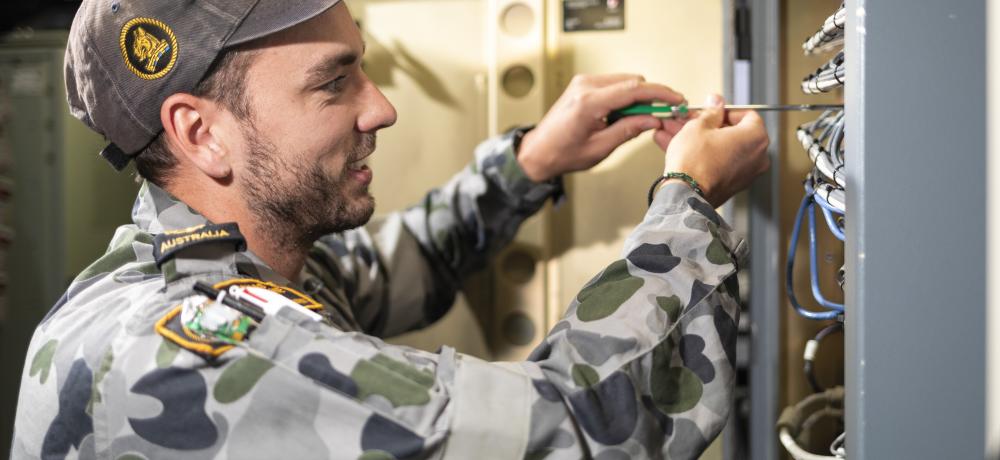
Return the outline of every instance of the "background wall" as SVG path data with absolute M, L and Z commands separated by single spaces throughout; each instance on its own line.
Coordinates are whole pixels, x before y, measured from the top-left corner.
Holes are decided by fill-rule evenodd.
M 105 145 L 104 140 L 70 115 L 67 108 L 63 75 L 63 59 L 66 31 L 22 29 L 0 38 L 0 103 L 7 114 L 0 135 L 0 145 L 10 153 L 7 169 L 9 196 L 0 214 L 9 242 L 0 269 L 0 298 L 0 366 L 5 372 L 0 373 L 0 452 L 8 451 L 17 394 L 27 346 L 35 327 L 78 273 L 103 253 L 116 227 L 128 222 L 137 187 L 129 173 L 118 174 L 96 155 Z

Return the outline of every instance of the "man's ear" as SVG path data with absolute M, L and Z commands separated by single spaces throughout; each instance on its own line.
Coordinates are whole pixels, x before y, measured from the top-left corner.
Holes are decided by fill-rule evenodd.
M 223 130 L 214 124 L 222 122 L 219 113 L 220 109 L 216 102 L 184 93 L 175 93 L 168 97 L 161 106 L 160 117 L 168 143 L 175 154 L 186 159 L 196 168 L 214 179 L 223 179 L 231 174 L 232 169 L 230 152 L 226 142 L 218 134 Z

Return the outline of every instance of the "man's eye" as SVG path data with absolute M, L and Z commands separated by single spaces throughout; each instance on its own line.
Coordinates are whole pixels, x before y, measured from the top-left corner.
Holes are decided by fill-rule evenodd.
M 340 92 L 342 90 L 346 80 L 347 76 L 346 75 L 338 77 L 324 86 L 324 89 L 329 92 L 334 93 Z

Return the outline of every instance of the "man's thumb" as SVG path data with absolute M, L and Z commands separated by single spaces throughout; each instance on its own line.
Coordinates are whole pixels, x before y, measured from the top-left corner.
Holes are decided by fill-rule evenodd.
M 705 109 L 700 112 L 698 116 L 707 127 L 717 128 L 722 126 L 724 118 L 724 101 L 722 97 L 716 94 L 712 94 L 705 100 Z

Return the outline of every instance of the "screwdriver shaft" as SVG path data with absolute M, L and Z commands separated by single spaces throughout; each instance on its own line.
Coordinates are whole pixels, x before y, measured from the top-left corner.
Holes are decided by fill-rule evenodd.
M 844 108 L 843 104 L 811 104 L 789 105 L 749 104 L 742 105 L 723 105 L 724 109 L 729 110 L 779 111 L 814 111 L 841 110 Z M 657 112 L 651 113 L 654 117 L 661 118 L 674 118 L 678 116 L 686 117 L 689 112 L 707 109 L 708 107 L 703 106 L 687 106 L 686 110 Z
M 724 105 L 725 110 L 744 110 L 767 111 L 811 111 L 840 110 L 844 108 L 843 104 L 811 104 L 789 105 L 750 104 L 745 105 Z M 707 108 L 703 106 L 688 106 L 688 110 L 701 110 Z

